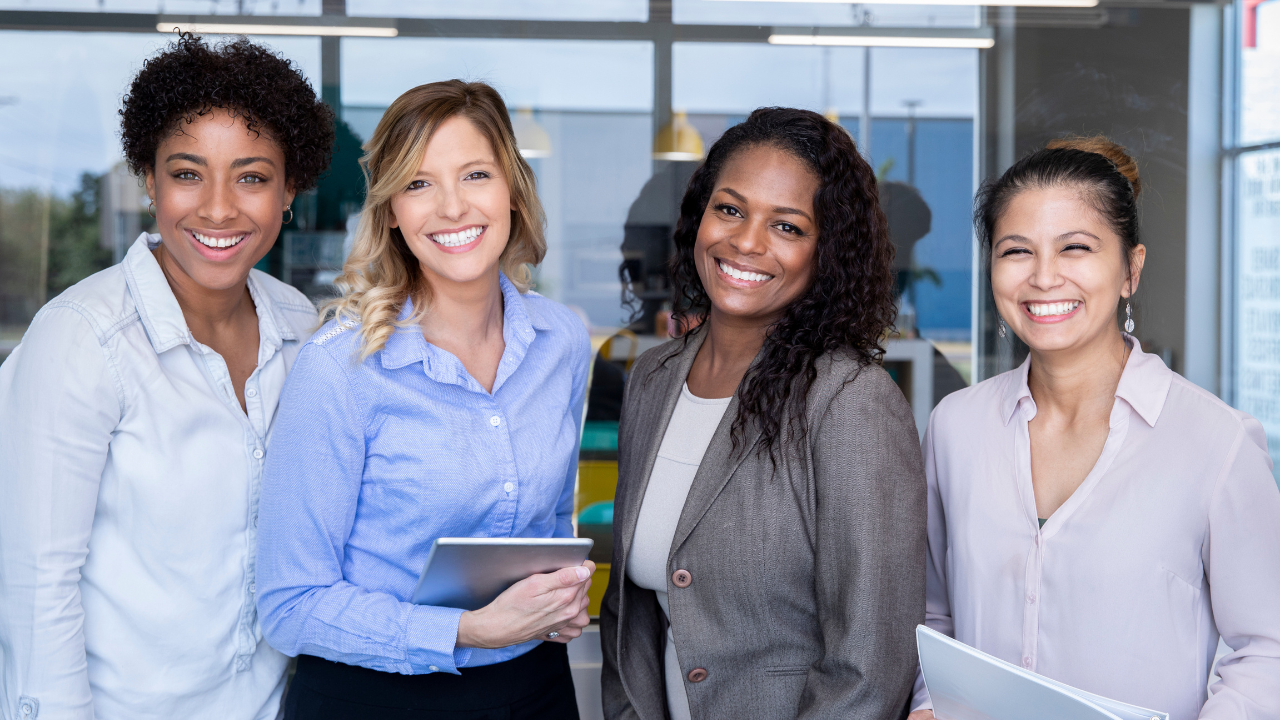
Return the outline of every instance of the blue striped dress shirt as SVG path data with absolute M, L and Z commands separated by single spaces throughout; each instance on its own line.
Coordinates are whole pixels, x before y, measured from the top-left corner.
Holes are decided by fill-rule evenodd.
M 580 319 L 563 306 L 532 292 L 521 295 L 505 276 L 499 276 L 504 299 L 504 348 L 491 394 L 485 391 L 455 356 L 427 342 L 416 324 L 398 330 L 380 351 L 359 362 L 359 326 L 327 322 L 302 349 L 285 386 L 266 464 L 261 498 L 257 579 L 259 617 L 270 645 L 289 655 L 307 654 L 387 672 L 418 674 L 504 662 L 532 649 L 539 641 L 493 650 L 455 647 L 461 609 L 413 605 L 409 601 L 433 541 L 440 537 L 570 537 L 578 445 L 590 355 L 589 337 Z M 407 302 L 401 319 L 413 311 Z

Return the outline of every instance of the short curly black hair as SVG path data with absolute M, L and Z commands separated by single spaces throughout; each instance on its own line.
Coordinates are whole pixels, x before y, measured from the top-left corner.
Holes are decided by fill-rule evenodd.
M 266 134 L 280 146 L 285 158 L 285 176 L 297 193 L 312 188 L 329 163 L 335 139 L 334 113 L 319 99 L 303 75 L 290 61 L 243 38 L 212 46 L 190 33 L 185 33 L 157 55 L 146 60 L 130 87 L 121 108 L 123 153 L 131 170 L 139 175 L 154 171 L 158 146 L 184 123 L 190 124 L 198 117 L 221 108 L 244 120 L 250 130 Z

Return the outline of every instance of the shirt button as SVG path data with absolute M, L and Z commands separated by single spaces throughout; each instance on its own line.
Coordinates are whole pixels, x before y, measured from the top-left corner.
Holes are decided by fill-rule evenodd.
M 1030 669 L 1032 665 L 1031 657 L 1024 657 L 1022 660 L 1023 668 Z
M 1030 604 L 1034 604 L 1036 600 L 1036 596 L 1033 594 L 1028 594 L 1026 598 L 1027 603 Z
M 252 388 L 246 390 L 246 396 L 249 398 L 255 398 L 257 395 L 257 390 Z
M 21 713 L 28 716 L 32 715 L 34 711 L 34 707 L 30 701 L 25 701 L 21 703 L 20 708 Z
M 252 454 L 255 459 L 262 459 L 264 455 L 262 448 L 255 448 Z
M 505 492 L 509 493 L 513 492 L 514 488 L 514 484 L 511 482 L 506 482 L 503 487 Z
M 438 672 L 439 670 L 438 666 L 434 665 L 430 665 L 428 669 L 432 672 Z
M 489 421 L 492 426 L 497 427 L 501 424 L 501 420 L 499 416 L 495 415 L 490 418 Z
M 256 583 L 250 583 L 249 587 L 249 591 L 252 595 L 256 593 Z
M 678 588 L 686 588 L 691 584 L 692 580 L 691 573 L 684 569 L 677 569 L 672 576 L 672 583 Z

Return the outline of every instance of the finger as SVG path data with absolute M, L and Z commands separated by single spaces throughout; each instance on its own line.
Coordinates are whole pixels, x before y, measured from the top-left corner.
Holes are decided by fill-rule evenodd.
M 587 560 L 583 562 L 583 567 L 585 567 L 589 570 L 592 575 L 597 571 L 597 565 L 593 561 Z
M 556 584 L 560 587 L 574 587 L 589 579 L 592 571 L 584 566 L 574 566 L 576 567 L 564 568 L 549 575 L 554 576 Z
M 561 631 L 563 633 L 566 629 L 573 628 L 578 629 L 583 628 L 589 625 L 590 621 L 589 615 L 585 608 L 569 620 Z

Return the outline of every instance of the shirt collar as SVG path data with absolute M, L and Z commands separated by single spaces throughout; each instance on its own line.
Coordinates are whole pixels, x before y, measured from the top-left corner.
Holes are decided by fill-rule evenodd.
M 161 235 L 142 233 L 130 248 L 122 262 L 126 280 L 141 320 L 155 351 L 161 353 L 182 344 L 190 344 L 193 340 L 181 309 L 165 276 L 152 251 L 161 244 Z M 280 350 L 284 341 L 294 341 L 298 339 L 296 332 L 259 278 L 251 270 L 247 283 L 259 319 L 260 349 Z
M 457 358 L 427 342 L 415 323 L 396 329 L 383 348 L 381 361 L 384 368 L 391 369 L 404 367 L 417 362 L 422 362 L 427 375 L 438 381 L 465 384 L 468 375 Z M 536 336 L 536 330 L 550 330 L 549 324 L 535 312 L 531 313 L 518 289 L 500 271 L 499 282 L 503 298 L 503 335 L 505 347 L 494 386 L 495 391 L 501 383 L 519 364 Z M 398 317 L 398 323 L 408 323 L 414 313 L 412 299 L 406 299 Z
M 1159 417 L 1171 386 L 1173 372 L 1165 366 L 1159 356 L 1143 352 L 1139 343 L 1131 334 L 1122 334 L 1131 351 L 1114 396 L 1123 400 L 1150 426 L 1154 427 Z M 1032 401 L 1028 382 L 1030 362 L 1029 356 L 1015 373 L 1010 374 L 1001 402 L 1001 417 L 1006 425 L 1010 422 L 1016 410 L 1023 400 Z

